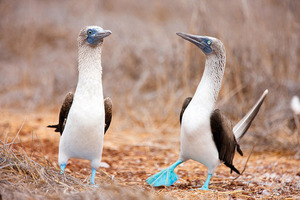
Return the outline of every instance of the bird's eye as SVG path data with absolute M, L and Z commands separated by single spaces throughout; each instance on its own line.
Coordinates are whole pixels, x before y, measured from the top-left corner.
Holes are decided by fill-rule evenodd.
M 88 32 L 89 35 L 93 33 L 92 32 L 90 29 Z
M 211 43 L 211 41 L 208 40 L 207 43 L 209 46 Z

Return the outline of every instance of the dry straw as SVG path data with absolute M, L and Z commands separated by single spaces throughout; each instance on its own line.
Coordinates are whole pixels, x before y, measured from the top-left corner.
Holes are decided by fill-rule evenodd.
M 0 199 L 75 199 L 155 199 L 168 199 L 160 195 L 146 191 L 137 186 L 131 188 L 122 186 L 112 180 L 112 178 L 103 173 L 96 179 L 102 187 L 94 188 L 88 185 L 88 177 L 85 178 L 81 177 L 74 177 L 68 174 L 61 174 L 59 169 L 55 168 L 40 152 L 35 152 L 33 157 L 28 155 L 22 144 L 19 141 L 18 133 L 15 138 L 9 143 L 7 137 L 0 141 Z

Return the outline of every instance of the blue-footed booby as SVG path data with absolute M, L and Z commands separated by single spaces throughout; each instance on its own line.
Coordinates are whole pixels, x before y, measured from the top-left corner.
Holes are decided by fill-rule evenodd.
M 97 168 L 99 167 L 102 155 L 105 120 L 105 112 L 103 96 L 102 79 L 101 52 L 103 43 L 103 39 L 111 34 L 111 31 L 102 28 L 97 26 L 87 26 L 80 31 L 77 41 L 78 41 L 78 81 L 74 96 L 69 94 L 67 96 L 65 100 L 65 104 L 71 104 L 68 114 L 64 110 L 59 124 L 62 134 L 59 145 L 59 151 L 58 160 L 62 173 L 63 173 L 69 159 L 74 158 L 86 159 L 91 161 L 92 173 L 90 181 L 90 185 L 95 185 L 95 176 Z M 67 117 L 66 122 L 63 118 Z M 65 121 L 65 125 L 63 129 L 64 120 Z
M 232 170 L 239 174 L 239 171 L 234 167 L 233 162 L 234 155 L 236 150 L 242 155 L 238 142 L 245 134 L 259 110 L 268 92 L 267 89 L 248 113 L 232 128 L 229 120 L 224 116 L 220 110 L 214 108 L 220 90 L 225 68 L 226 57 L 225 53 L 225 49 L 221 41 L 213 37 L 192 35 L 185 33 L 176 33 L 181 37 L 191 42 L 201 49 L 206 56 L 205 69 L 199 84 L 193 98 L 189 97 L 184 102 L 180 116 L 181 130 L 181 150 L 179 158 L 176 162 L 169 167 L 148 178 L 147 183 L 152 186 L 169 186 L 173 184 L 177 181 L 178 177 L 174 170 L 178 165 L 190 159 L 194 160 L 203 164 L 207 167 L 207 178 L 204 184 L 200 189 L 204 190 L 208 190 L 209 182 L 211 177 L 219 165 L 223 163 Z

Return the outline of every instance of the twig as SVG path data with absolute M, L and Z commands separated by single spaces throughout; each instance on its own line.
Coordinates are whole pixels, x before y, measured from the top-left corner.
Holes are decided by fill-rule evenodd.
M 247 165 L 248 162 L 253 151 L 256 144 L 254 144 L 248 157 L 245 164 L 243 169 L 241 173 L 236 177 L 232 180 L 231 184 L 243 174 L 246 169 Z
M 23 127 L 25 123 L 26 119 L 24 119 L 21 126 L 16 135 L 11 143 L 5 144 L 6 146 L 10 146 L 10 150 L 11 150 L 13 145 L 15 142 L 16 138 L 18 138 L 21 130 L 22 130 Z
M 247 87 L 245 86 L 247 85 L 240 85 L 238 86 L 232 90 L 225 96 L 224 97 L 224 98 L 219 101 L 218 106 L 222 106 L 227 102 L 234 96 L 239 92 Z

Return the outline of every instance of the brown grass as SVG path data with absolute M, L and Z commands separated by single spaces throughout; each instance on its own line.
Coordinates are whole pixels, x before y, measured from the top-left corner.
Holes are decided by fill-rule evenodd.
M 29 157 L 24 149 L 21 147 L 22 145 L 13 141 L 8 143 L 0 140 L 0 175 L 1 179 L 0 184 L 0 195 L 1 199 L 75 199 L 87 199 L 85 198 L 101 199 L 168 199 L 160 195 L 144 191 L 138 186 L 131 188 L 122 186 L 114 182 L 111 177 L 104 173 L 97 177 L 97 181 L 102 187 L 96 188 L 89 186 L 87 178 L 83 179 L 77 178 L 67 174 L 61 174 L 59 169 L 53 166 L 51 162 L 44 157 L 40 152 L 35 152 L 34 157 Z

